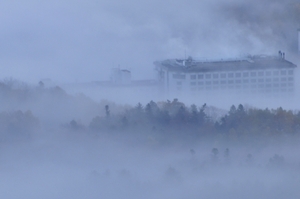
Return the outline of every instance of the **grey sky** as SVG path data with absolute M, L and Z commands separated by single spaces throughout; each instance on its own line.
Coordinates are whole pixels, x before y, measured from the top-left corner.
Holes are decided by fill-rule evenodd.
M 296 30 L 299 26 L 300 7 L 297 0 L 290 0 L 285 2 L 268 0 L 258 1 L 247 0 L 243 1 L 232 0 L 206 1 L 187 0 L 145 1 L 130 0 L 124 1 L 117 0 L 113 1 L 104 0 L 100 1 L 57 0 L 47 1 L 30 0 L 26 1 L 14 0 L 0 3 L 1 36 L 0 43 L 0 56 L 1 78 L 12 77 L 26 81 L 35 82 L 43 78 L 49 78 L 60 82 L 104 80 L 108 80 L 111 68 L 118 67 L 132 69 L 133 79 L 152 78 L 154 60 L 178 57 L 184 57 L 185 52 L 195 57 L 228 57 L 237 56 L 249 53 L 253 54 L 262 53 L 275 53 L 280 49 L 292 52 L 296 47 Z

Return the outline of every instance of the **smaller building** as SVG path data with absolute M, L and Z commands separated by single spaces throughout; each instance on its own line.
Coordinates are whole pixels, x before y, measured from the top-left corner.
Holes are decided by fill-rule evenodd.
M 112 71 L 111 77 L 111 81 L 113 84 L 120 85 L 127 85 L 131 84 L 131 71 L 125 69 L 115 68 Z

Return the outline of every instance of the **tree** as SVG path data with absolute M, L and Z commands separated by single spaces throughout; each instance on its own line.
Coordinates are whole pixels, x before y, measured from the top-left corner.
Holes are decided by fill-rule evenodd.
M 235 114 L 237 109 L 236 108 L 233 104 L 230 108 L 229 115 Z
M 105 105 L 105 109 L 106 117 L 108 118 L 110 115 L 109 105 Z
M 244 106 L 241 104 L 239 104 L 237 111 L 240 112 L 244 112 Z
M 219 152 L 217 148 L 213 148 L 212 151 L 213 156 L 216 158 L 217 158 Z
M 269 160 L 269 166 L 273 167 L 274 168 L 282 168 L 284 165 L 284 157 L 277 154 L 276 154 L 271 158 Z
M 143 107 L 141 103 L 138 103 L 135 108 L 136 111 L 140 113 L 143 111 Z
M 128 125 L 128 120 L 126 116 L 123 117 L 121 122 L 122 122 L 123 127 L 127 127 Z
M 190 121 L 191 123 L 196 124 L 198 121 L 198 112 L 197 107 L 194 103 L 192 106 L 191 104 L 190 111 L 191 109 L 191 114 Z
M 76 121 L 73 119 L 74 120 L 70 121 L 69 126 L 70 130 L 75 130 L 75 131 L 84 129 L 84 126 L 80 124 Z
M 224 154 L 225 158 L 229 158 L 230 154 L 230 152 L 228 148 L 227 147 Z
M 205 105 L 204 103 L 200 109 L 198 116 L 198 121 L 200 125 L 203 125 L 204 124 L 206 119 L 207 119 L 207 117 L 205 113 L 206 106 L 206 102 Z
M 44 83 L 41 81 L 39 81 L 39 87 L 44 88 Z
M 176 122 L 180 123 L 184 123 L 186 120 L 186 111 L 184 107 L 182 105 L 178 110 L 176 116 L 175 114 L 175 118 Z

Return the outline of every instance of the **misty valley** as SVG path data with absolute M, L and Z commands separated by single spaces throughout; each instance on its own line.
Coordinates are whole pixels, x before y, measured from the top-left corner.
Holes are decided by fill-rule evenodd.
M 139 1 L 135 0 L 94 0 L 82 1 L 60 0 L 42 1 L 36 0 L 1 1 L 0 60 L 1 73 L 0 78 L 0 199 L 300 199 L 300 88 L 299 67 L 300 59 L 300 0 L 294 0 L 164 0 Z
M 238 104 L 224 109 L 208 104 L 186 104 L 177 99 L 153 102 L 151 98 L 147 104 L 119 104 L 106 100 L 96 101 L 81 94 L 72 95 L 58 86 L 45 88 L 41 85 L 34 86 L 14 80 L 0 82 L 1 109 L 0 116 L 0 155 L 1 197 L 7 198 L 205 198 L 299 198 L 300 172 L 299 142 L 300 114 L 299 110 L 286 110 L 282 108 L 258 108 L 248 105 Z

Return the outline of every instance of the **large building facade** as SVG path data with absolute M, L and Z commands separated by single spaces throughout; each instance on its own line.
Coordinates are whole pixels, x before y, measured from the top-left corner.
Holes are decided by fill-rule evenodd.
M 241 93 L 291 93 L 294 91 L 294 87 L 295 77 L 294 79 L 296 65 L 286 60 L 284 53 L 280 52 L 278 56 L 249 56 L 243 59 L 211 60 L 193 60 L 192 58 L 184 59 L 172 59 L 154 62 L 158 76 L 158 80 L 161 84 L 165 92 L 170 93 L 191 93 L 221 91 L 231 91 Z

